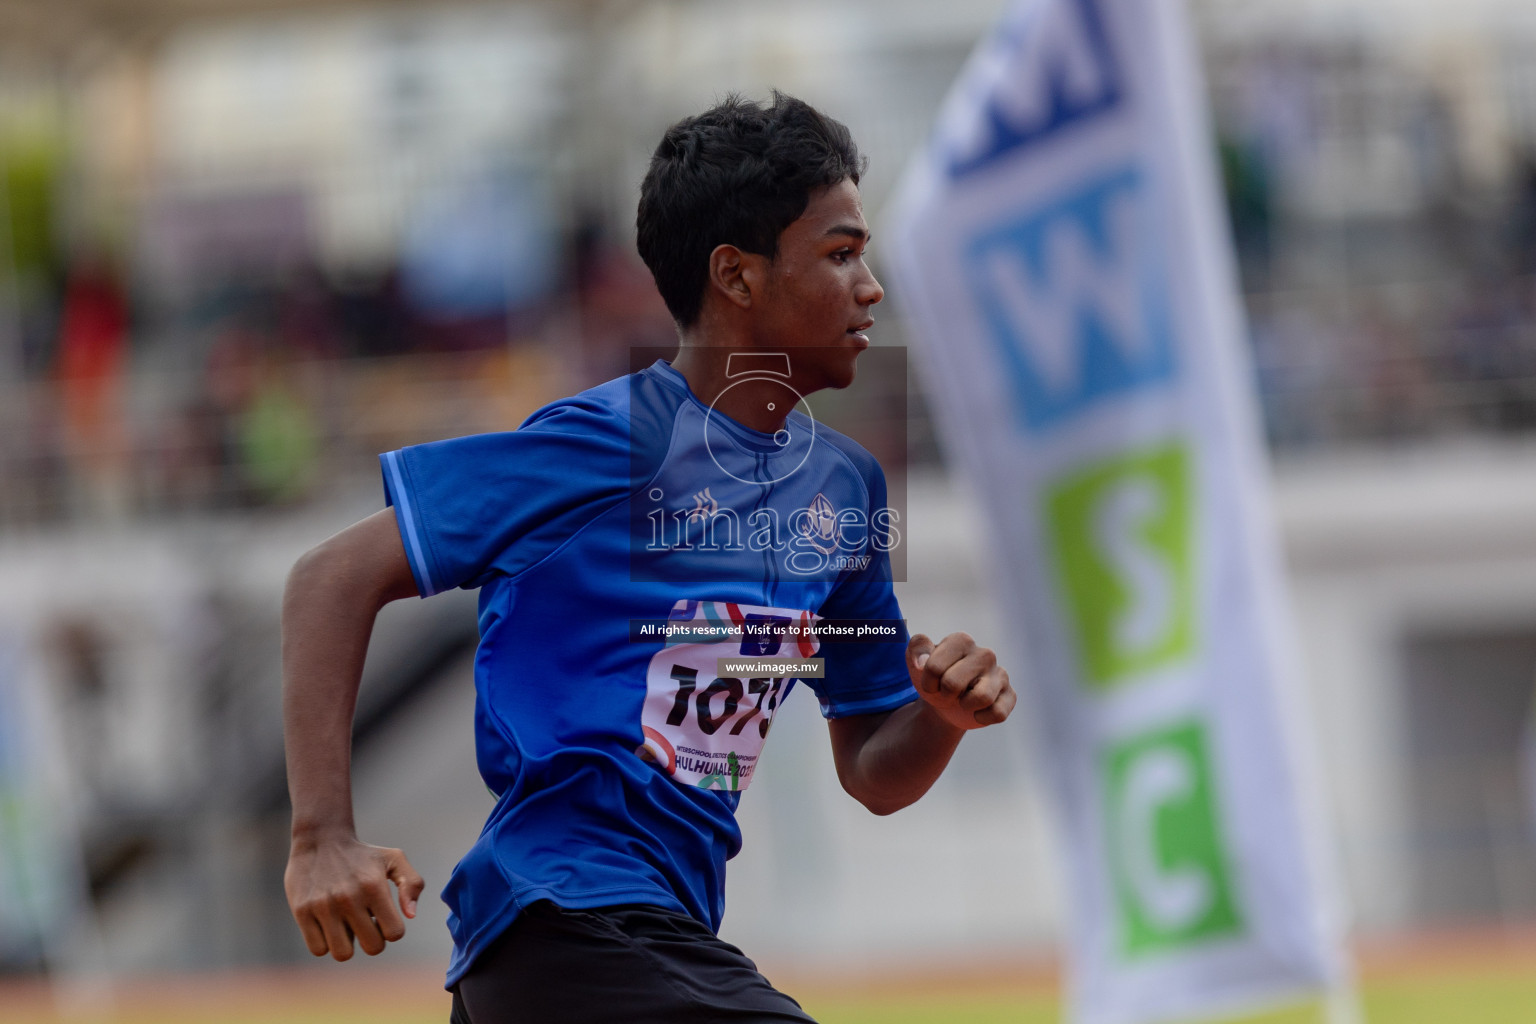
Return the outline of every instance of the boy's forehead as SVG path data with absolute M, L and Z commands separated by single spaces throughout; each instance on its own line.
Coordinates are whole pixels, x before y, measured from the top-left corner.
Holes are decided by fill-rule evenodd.
M 790 228 L 818 235 L 839 227 L 855 227 L 867 231 L 863 215 L 862 202 L 857 186 L 848 178 L 838 183 L 813 191 L 805 210 Z

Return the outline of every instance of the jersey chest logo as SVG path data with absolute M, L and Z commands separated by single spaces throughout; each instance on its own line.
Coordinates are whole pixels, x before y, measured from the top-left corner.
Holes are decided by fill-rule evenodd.
M 800 519 L 798 532 L 814 549 L 824 555 L 836 554 L 842 541 L 836 509 L 823 493 L 818 492 L 809 504 L 806 515 Z
M 817 617 L 808 611 L 719 602 L 679 600 L 668 615 L 668 627 L 676 629 L 647 666 L 647 693 L 642 708 L 643 742 L 636 752 L 682 785 L 733 792 L 745 791 L 754 773 L 773 718 L 796 680 L 792 676 L 771 674 L 772 662 L 759 659 L 812 657 L 820 648 L 812 630 Z

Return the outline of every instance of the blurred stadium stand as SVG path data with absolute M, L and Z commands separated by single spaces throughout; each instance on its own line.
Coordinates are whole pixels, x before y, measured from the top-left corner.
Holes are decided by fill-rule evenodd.
M 0 1 L 0 626 L 34 652 L 66 728 L 89 881 L 111 962 L 122 970 L 280 962 L 305 957 L 281 898 L 286 819 L 277 710 L 277 603 L 285 570 L 304 548 L 379 505 L 375 454 L 411 442 L 514 426 L 542 402 L 626 370 L 631 346 L 666 344 L 672 329 L 630 245 L 636 185 L 663 126 L 733 88 L 759 97 L 777 84 L 846 119 L 873 161 L 863 190 L 873 219 L 998 0 L 824 4 L 805 2 L 331 3 L 240 0 Z M 1196 4 L 1237 250 L 1326 793 L 1357 922 L 1375 933 L 1449 924 L 1536 925 L 1536 827 L 1516 770 L 1536 669 L 1536 26 L 1516 5 L 1475 4 L 1462 21 L 1409 4 L 1321 4 L 1310 14 L 1254 0 Z M 1046 944 L 1060 927 L 1049 825 L 1031 774 L 1029 733 L 974 738 L 929 800 L 889 820 L 862 815 L 835 787 L 823 729 L 803 699 L 776 726 L 769 770 L 742 806 L 748 844 L 733 873 L 727 935 L 768 956 L 849 959 Z M 473 641 L 472 598 L 457 595 L 387 608 L 370 661 L 357 733 L 359 822 L 368 840 L 405 847 L 437 888 L 488 807 L 473 774 L 465 653 Z M 916 381 L 911 382 L 908 617 L 929 633 L 966 628 L 1022 663 L 984 593 L 985 542 L 963 486 L 946 476 Z M 900 882 L 937 842 L 1009 863 L 1002 879 L 954 877 L 916 894 Z M 446 959 L 442 908 L 427 900 L 402 955 Z M 875 398 L 905 396 L 910 382 L 893 373 L 862 383 Z M 0 971 L 36 968 L 36 949 L 0 954 Z M 883 344 L 905 341 L 894 311 L 880 316 Z

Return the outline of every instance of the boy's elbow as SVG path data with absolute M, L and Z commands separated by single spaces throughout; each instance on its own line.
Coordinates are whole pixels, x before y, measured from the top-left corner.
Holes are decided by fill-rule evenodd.
M 901 799 L 867 786 L 857 784 L 843 777 L 841 781 L 845 792 L 874 815 L 884 817 L 892 814 L 909 805 L 913 801 Z
M 307 614 L 317 603 L 326 604 L 343 599 L 368 601 L 372 589 L 366 576 L 355 571 L 355 564 L 331 538 L 300 554 L 289 571 L 284 586 L 284 607 L 291 614 Z
M 323 552 L 324 544 L 320 544 L 307 550 L 297 558 L 287 574 L 287 585 L 291 586 L 302 582 L 316 571 L 318 567 L 325 559 Z
M 319 583 L 334 576 L 336 572 L 336 553 L 328 547 L 326 541 L 306 551 L 296 560 L 288 572 L 285 584 L 285 591 L 289 596 L 311 590 Z

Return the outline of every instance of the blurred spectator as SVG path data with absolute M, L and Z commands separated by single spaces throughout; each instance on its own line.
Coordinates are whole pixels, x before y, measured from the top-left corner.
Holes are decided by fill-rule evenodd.
M 62 265 L 56 233 L 61 219 L 59 184 L 64 155 L 60 141 L 52 132 L 35 129 L 26 132 L 9 125 L 0 135 L 0 189 L 0 221 L 4 227 L 0 264 L 8 276 L 6 300 L 16 305 L 5 313 L 15 316 L 22 347 L 22 366 L 28 377 L 43 377 L 55 366 L 58 337 L 58 283 Z
M 1271 252 L 1271 232 L 1273 215 L 1270 175 L 1261 150 L 1236 139 L 1222 138 L 1219 143 L 1218 150 L 1230 221 L 1239 260 L 1250 280 L 1261 280 L 1268 275 Z
M 411 311 L 404 299 L 399 271 L 391 267 L 375 273 L 355 272 L 341 276 L 332 295 L 336 326 L 347 354 L 362 357 L 397 355 L 408 350 L 419 333 Z
M 239 435 L 241 460 L 250 492 L 260 503 L 287 503 L 303 498 L 315 481 L 319 450 L 318 430 L 313 414 L 280 370 L 272 367 L 258 378 L 255 391 L 240 418 Z
M 1378 304 L 1369 304 L 1360 320 L 1357 337 L 1361 354 L 1358 358 L 1365 371 L 1362 376 L 1364 394 L 1358 412 L 1364 425 L 1384 439 L 1408 439 L 1424 437 L 1434 422 L 1437 397 L 1432 373 L 1420 350 L 1415 332 L 1410 325 L 1393 316 Z
M 116 275 L 104 260 L 94 256 L 83 258 L 71 269 L 63 297 L 56 369 L 70 460 L 95 507 L 117 507 L 123 503 L 128 439 L 123 407 L 128 327 L 127 301 Z
M 545 184 L 532 173 L 486 173 L 460 181 L 426 198 L 417 210 L 402 245 L 402 279 L 405 295 L 418 314 L 431 323 L 439 348 L 471 348 L 503 343 L 512 335 L 510 323 L 519 314 L 538 310 L 559 284 L 558 238 Z
M 1508 234 L 1514 270 L 1519 274 L 1528 275 L 1536 274 L 1536 147 L 1528 146 L 1518 151 L 1514 161 L 1513 188 Z

